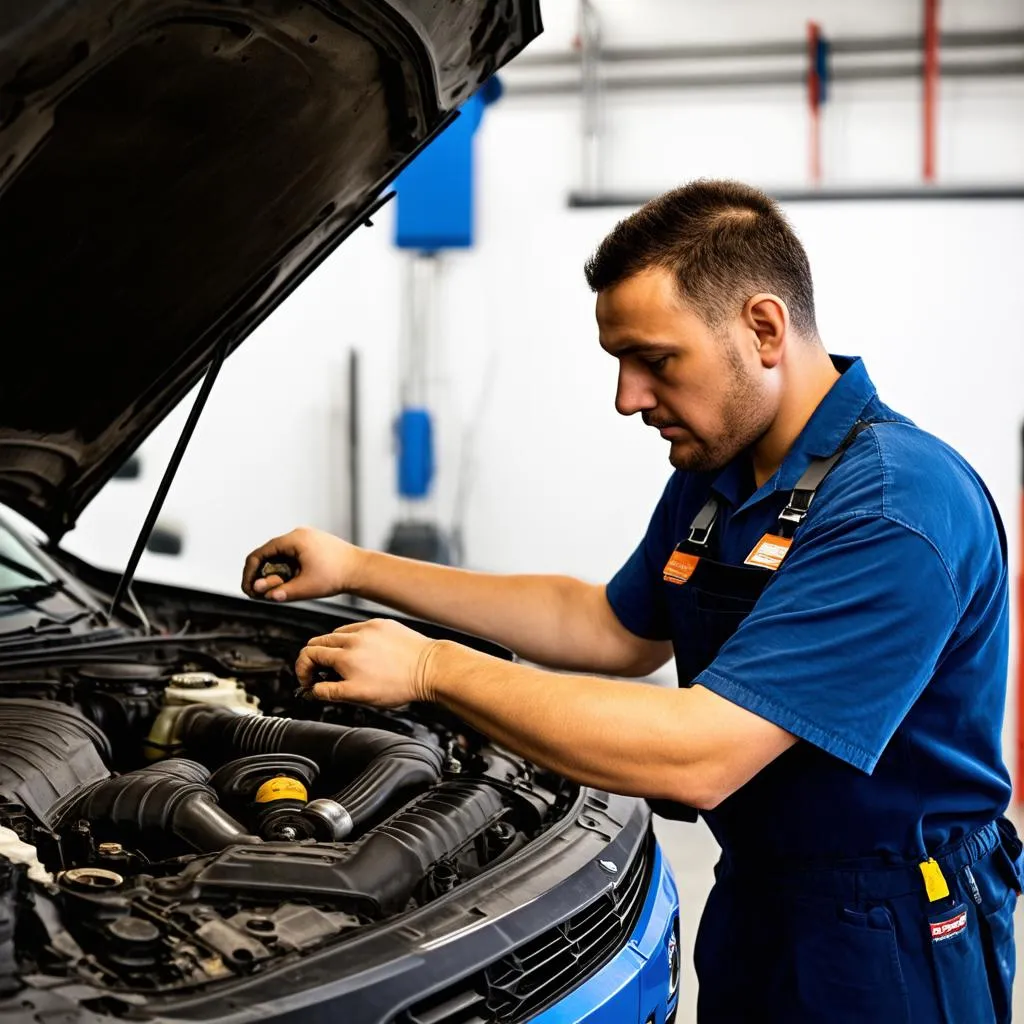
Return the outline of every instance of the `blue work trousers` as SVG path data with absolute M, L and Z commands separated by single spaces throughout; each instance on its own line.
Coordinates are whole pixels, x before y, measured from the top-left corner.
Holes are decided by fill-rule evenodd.
M 978 1024 L 1003 1024 L 1010 1021 L 1015 955 L 1012 917 L 1020 890 L 1021 848 L 1010 823 L 1000 819 L 942 850 L 935 856 L 950 895 L 930 901 L 920 869 L 916 864 L 861 870 L 829 868 L 794 870 L 753 863 L 740 865 L 724 853 L 698 932 L 695 955 L 699 983 L 698 1024 Z

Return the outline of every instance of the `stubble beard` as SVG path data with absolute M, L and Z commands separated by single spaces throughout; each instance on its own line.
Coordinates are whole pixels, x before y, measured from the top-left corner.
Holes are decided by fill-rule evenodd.
M 720 470 L 755 443 L 767 432 L 772 420 L 769 396 L 765 388 L 749 372 L 731 345 L 723 340 L 729 384 L 722 406 L 721 414 L 722 430 L 719 436 L 713 439 L 694 437 L 682 452 L 676 452 L 677 442 L 670 448 L 669 461 L 676 469 L 694 472 L 704 472 Z

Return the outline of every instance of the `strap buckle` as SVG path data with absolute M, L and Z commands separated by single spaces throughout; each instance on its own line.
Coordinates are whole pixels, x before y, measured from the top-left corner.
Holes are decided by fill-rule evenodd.
M 790 538 L 803 521 L 815 496 L 816 490 L 800 486 L 802 480 L 791 493 L 787 504 L 778 517 L 779 535 Z
M 787 505 L 778 516 L 779 521 L 793 524 L 794 528 L 802 522 L 806 515 L 806 511 L 800 511 L 792 507 L 792 505 Z
M 713 523 L 704 527 L 695 525 L 691 527 L 686 543 L 702 547 L 707 546 Z
M 691 523 L 687 543 L 699 547 L 707 547 L 713 527 L 717 519 L 719 509 L 717 500 L 712 496 L 705 504 Z

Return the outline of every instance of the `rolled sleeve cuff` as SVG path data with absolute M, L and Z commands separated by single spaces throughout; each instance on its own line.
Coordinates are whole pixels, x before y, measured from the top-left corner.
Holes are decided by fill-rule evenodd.
M 710 668 L 696 677 L 694 683 L 702 686 L 729 701 L 778 726 L 795 736 L 808 742 L 869 775 L 873 772 L 881 756 L 824 729 L 771 698 L 766 697 Z
M 616 577 L 606 587 L 605 593 L 608 603 L 619 622 L 631 633 L 646 640 L 657 641 L 669 639 L 671 635 L 651 620 L 657 616 L 647 602 L 631 600 L 628 586 L 623 584 L 620 577 Z

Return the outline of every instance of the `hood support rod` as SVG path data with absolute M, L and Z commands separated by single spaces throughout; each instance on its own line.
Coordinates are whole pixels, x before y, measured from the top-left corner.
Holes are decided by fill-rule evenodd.
M 125 594 L 131 595 L 130 587 L 145 547 L 161 510 L 185 451 L 211 392 L 230 345 L 226 338 L 216 349 L 197 396 L 168 463 L 125 569 L 119 581 L 112 600 L 108 617 L 113 618 Z
M 108 617 L 113 618 L 126 592 L 132 600 L 138 614 L 140 610 L 130 590 L 131 584 L 146 545 L 178 468 L 231 344 L 225 338 L 216 349 L 195 401 L 177 442 L 123 574 L 114 593 Z M 320 259 L 339 245 L 361 225 L 372 226 L 371 218 L 397 193 L 393 190 L 376 197 L 354 216 L 347 229 L 329 240 L 329 246 L 320 250 Z M 320 262 L 315 257 L 297 274 L 293 276 L 293 288 Z M 454 118 L 454 112 L 435 129 L 435 134 L 443 130 Z M 140 615 L 145 625 L 145 616 Z

